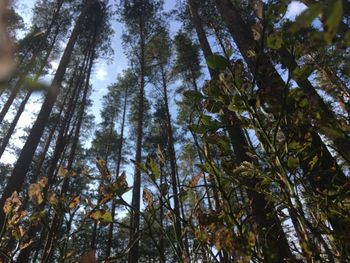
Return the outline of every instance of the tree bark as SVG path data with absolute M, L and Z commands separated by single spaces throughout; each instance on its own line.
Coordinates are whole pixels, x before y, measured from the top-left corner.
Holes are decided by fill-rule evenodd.
M 116 171 L 116 178 L 119 176 L 121 164 L 123 147 L 124 139 L 124 133 L 126 114 L 128 98 L 128 91 L 127 87 L 124 94 L 123 111 L 122 116 L 122 120 L 120 134 L 120 140 L 118 150 L 117 162 Z M 111 208 L 112 221 L 110 224 L 109 228 L 107 246 L 106 257 L 107 259 L 110 255 L 113 241 L 113 236 L 114 222 L 116 206 L 115 200 L 113 198 L 112 203 L 112 210 Z
M 182 228 L 180 219 L 181 217 L 180 211 L 180 207 L 178 193 L 177 167 L 176 160 L 176 154 L 174 146 L 175 145 L 171 119 L 171 115 L 170 113 L 169 106 L 166 76 L 164 68 L 161 64 L 160 67 L 162 78 L 163 92 L 164 102 L 166 117 L 166 123 L 168 142 L 168 151 L 170 162 L 171 171 L 172 187 L 174 202 L 174 211 L 175 217 L 174 215 L 175 230 L 178 248 L 177 247 L 179 255 L 182 255 L 184 247 L 182 236 Z
M 144 100 L 145 78 L 145 41 L 144 22 L 141 17 L 139 22 L 140 30 L 140 87 L 138 101 L 139 104 L 137 118 L 137 128 L 136 133 L 137 137 L 136 148 L 134 178 L 132 197 L 132 206 L 130 228 L 129 243 L 132 244 L 128 257 L 128 263 L 137 263 L 139 258 L 139 246 L 140 224 L 140 210 L 141 188 L 141 171 L 138 167 L 138 165 L 142 160 L 142 148 L 143 134 Z

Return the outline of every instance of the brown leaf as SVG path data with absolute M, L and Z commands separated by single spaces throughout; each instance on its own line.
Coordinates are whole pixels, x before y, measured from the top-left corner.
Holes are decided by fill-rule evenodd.
M 203 174 L 201 171 L 199 174 L 193 177 L 189 184 L 190 187 L 196 187 Z
M 6 214 L 7 214 L 13 211 L 15 212 L 19 211 L 20 207 L 21 207 L 22 203 L 19 198 L 18 195 L 17 191 L 16 191 L 12 193 L 11 197 L 7 198 L 4 205 L 3 209 L 5 213 Z
M 80 201 L 80 196 L 77 196 L 73 198 L 69 205 L 70 210 L 71 209 L 74 209 L 79 205 Z
M 39 183 L 34 183 L 29 186 L 28 194 L 29 196 L 29 200 L 34 202 L 35 203 L 39 205 L 43 202 L 42 188 Z

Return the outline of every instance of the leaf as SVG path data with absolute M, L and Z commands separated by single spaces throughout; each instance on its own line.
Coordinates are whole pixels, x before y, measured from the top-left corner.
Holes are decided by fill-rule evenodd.
M 204 97 L 200 92 L 192 90 L 187 90 L 183 92 L 183 95 L 187 98 L 193 100 L 199 101 L 203 99 Z
M 111 175 L 109 171 L 105 160 L 101 159 L 97 157 L 96 159 L 97 161 L 97 166 L 101 175 L 103 179 L 109 181 L 111 179 Z
M 156 163 L 152 158 L 148 158 L 147 165 L 151 171 L 151 178 L 153 181 L 154 183 L 160 176 L 160 171 Z
M 113 185 L 113 191 L 114 191 L 116 195 L 122 195 L 132 189 L 132 187 L 129 187 L 126 179 L 126 175 L 124 171 L 123 172 L 120 176 L 117 177 L 116 181 Z
M 187 191 L 183 190 L 181 192 L 180 190 L 179 197 L 180 201 L 182 201 L 182 202 L 186 201 L 186 200 L 189 196 Z
M 196 187 L 203 174 L 203 172 L 201 172 L 197 175 L 192 177 L 192 179 L 189 184 L 190 187 Z
M 281 31 L 276 33 L 275 33 L 268 36 L 266 42 L 267 47 L 271 48 L 272 49 L 277 49 L 281 48 L 283 44 L 283 40 Z
M 29 194 L 29 200 L 34 202 L 35 203 L 39 205 L 43 202 L 42 188 L 39 183 L 29 184 L 28 196 Z
M 46 90 L 48 89 L 48 85 L 42 82 L 36 81 L 33 79 L 26 77 L 24 81 L 24 88 L 29 89 L 27 90 L 38 91 Z
M 305 98 L 303 99 L 299 102 L 299 106 L 302 108 L 304 108 L 308 106 L 309 105 L 309 101 Z
M 106 203 L 112 199 L 112 194 L 102 194 L 101 198 L 99 202 L 99 205 L 102 205 Z
M 66 177 L 68 175 L 68 171 L 65 167 L 61 166 L 60 165 L 58 172 L 58 176 L 62 177 Z
M 145 202 L 147 204 L 147 208 L 152 209 L 153 209 L 153 203 L 154 203 L 152 194 L 148 189 L 144 188 L 143 191 L 143 198 L 144 204 Z
M 223 70 L 227 68 L 228 66 L 228 62 L 226 58 L 224 56 L 218 55 L 214 54 L 216 55 L 209 56 L 206 58 L 206 62 L 208 66 L 212 69 Z
M 163 196 L 167 195 L 169 190 L 169 187 L 167 183 L 162 183 L 160 186 L 160 191 Z
M 96 210 L 90 213 L 90 218 L 94 219 L 94 220 L 102 222 L 109 223 L 113 221 L 112 216 L 110 212 L 102 209 L 98 210 Z
M 22 203 L 19 198 L 17 191 L 14 191 L 10 197 L 6 199 L 5 203 L 3 207 L 3 210 L 5 214 L 8 214 L 14 211 L 15 212 L 19 211 L 19 210 L 22 205 Z
M 211 129 L 215 129 L 215 130 L 219 128 L 220 128 L 220 124 L 217 120 L 213 120 L 211 116 L 207 115 L 202 115 L 200 121 L 201 119 L 201 123 L 207 127 L 205 128 Z
M 53 206 L 58 205 L 59 201 L 58 196 L 56 193 L 52 193 L 52 191 L 49 195 L 48 200 L 49 204 L 53 205 L 55 205 Z
M 332 41 L 332 40 L 336 33 L 338 26 L 341 21 L 342 18 L 343 8 L 342 0 L 334 0 L 330 1 L 330 6 L 326 8 L 325 17 L 324 28 L 325 32 L 324 37 L 325 35 L 325 39 L 329 45 Z
M 75 196 L 69 204 L 69 208 L 71 209 L 74 209 L 79 205 L 80 201 L 80 196 L 76 196 L 76 198 Z
M 314 69 L 313 68 L 309 66 L 304 66 L 306 67 L 298 67 L 293 70 L 293 77 L 297 79 L 307 79 L 312 73 Z
M 134 160 L 131 159 L 131 163 L 132 162 L 136 165 L 138 169 L 146 173 L 148 172 L 147 168 L 144 164 L 140 163 L 138 163 Z
M 188 126 L 189 130 L 195 133 L 202 134 L 204 134 L 206 131 L 206 127 L 202 125 L 193 124 Z
M 299 158 L 291 156 L 289 156 L 288 159 L 287 164 L 290 169 L 295 170 L 299 165 Z
M 46 187 L 48 184 L 48 178 L 46 177 L 42 177 L 38 182 L 38 183 L 42 189 L 43 188 Z
M 307 27 L 310 26 L 310 25 L 316 17 L 320 15 L 321 11 L 322 11 L 323 5 L 319 3 L 317 3 L 310 5 L 309 8 L 308 8 L 298 16 L 297 16 L 295 21 L 290 28 L 290 32 L 295 33 L 299 31 L 299 30 Z
M 232 47 L 231 47 L 227 49 L 225 53 L 226 57 L 230 58 L 233 54 L 234 51 Z

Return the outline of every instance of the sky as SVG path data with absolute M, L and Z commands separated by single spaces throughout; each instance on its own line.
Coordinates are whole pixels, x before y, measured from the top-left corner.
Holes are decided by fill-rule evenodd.
M 97 124 L 100 120 L 100 111 L 102 104 L 102 99 L 107 91 L 107 87 L 115 81 L 118 75 L 122 73 L 128 66 L 128 60 L 123 51 L 121 36 L 123 31 L 123 27 L 121 24 L 114 20 L 112 26 L 115 32 L 112 38 L 112 48 L 114 51 L 114 55 L 110 60 L 102 59 L 98 59 L 94 67 L 91 82 L 94 91 L 92 93 L 91 97 L 93 104 L 90 111 L 95 117 L 95 121 Z M 33 95 L 24 113 L 21 117 L 19 123 L 19 127 L 24 127 L 35 121 L 35 113 L 39 111 L 41 104 L 37 102 L 41 96 L 38 95 Z M 31 10 L 34 4 L 35 0 L 17 0 L 16 2 L 19 9 L 19 13 L 23 17 L 26 24 L 29 27 L 32 14 Z M 305 5 L 294 0 L 288 8 L 288 10 L 285 17 L 293 20 L 295 16 L 305 9 Z M 10 151 L 5 152 L 0 161 L 4 163 L 14 163 L 16 159 L 14 155 Z M 168 11 L 175 8 L 177 0 L 165 0 L 164 10 Z M 23 133 L 18 132 L 11 141 L 13 143 L 17 146 L 20 147 L 24 144 L 19 138 Z M 179 23 L 171 22 L 170 27 L 171 35 L 174 35 L 175 32 L 180 29 Z M 52 71 L 52 75 L 53 75 L 58 66 L 59 60 L 51 61 Z M 132 169 L 128 168 L 129 172 L 132 173 Z M 129 184 L 131 182 L 130 177 L 128 177 Z M 50 78 L 44 79 L 49 82 Z M 16 110 L 13 106 L 11 110 Z

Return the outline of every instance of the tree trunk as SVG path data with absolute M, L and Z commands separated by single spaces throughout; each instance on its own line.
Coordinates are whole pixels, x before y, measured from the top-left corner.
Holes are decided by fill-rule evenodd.
M 124 94 L 123 111 L 122 116 L 122 120 L 120 134 L 120 140 L 119 144 L 117 160 L 116 173 L 116 178 L 119 176 L 122 157 L 123 146 L 124 140 L 124 132 L 126 115 L 128 96 L 128 89 L 126 89 Z M 111 212 L 112 218 L 112 222 L 110 223 L 108 237 L 107 246 L 106 257 L 107 259 L 110 255 L 113 241 L 113 233 L 114 223 L 116 204 L 114 198 L 112 201 L 112 207 Z
M 175 142 L 174 141 L 173 131 L 171 121 L 171 117 L 168 102 L 168 96 L 166 76 L 164 69 L 162 65 L 160 65 L 161 74 L 162 74 L 163 93 L 165 110 L 166 116 L 166 120 L 168 143 L 168 151 L 170 162 L 171 171 L 172 187 L 174 202 L 174 221 L 175 227 L 176 237 L 178 248 L 178 252 L 181 257 L 184 247 L 182 237 L 182 228 L 180 218 L 181 218 L 180 211 L 180 207 L 178 193 L 177 167 L 176 160 L 176 154 L 174 146 Z
M 140 86 L 138 103 L 139 103 L 137 118 L 137 129 L 136 133 L 137 137 L 136 147 L 134 179 L 132 197 L 132 204 L 131 219 L 130 230 L 129 243 L 132 244 L 129 252 L 128 259 L 128 263 L 137 263 L 139 256 L 139 246 L 140 224 L 140 210 L 141 188 L 141 171 L 138 167 L 138 165 L 142 160 L 142 151 L 143 129 L 144 94 L 145 84 L 145 48 L 144 23 L 141 17 L 140 22 L 140 53 L 141 51 L 140 60 Z

